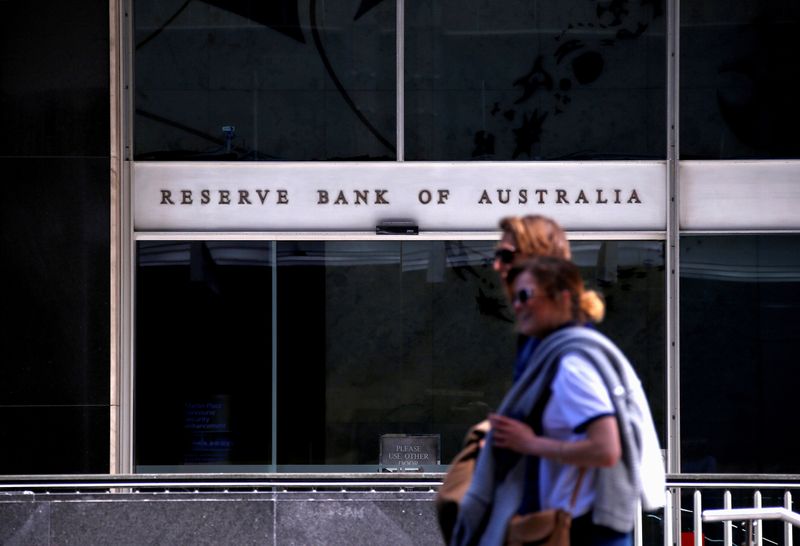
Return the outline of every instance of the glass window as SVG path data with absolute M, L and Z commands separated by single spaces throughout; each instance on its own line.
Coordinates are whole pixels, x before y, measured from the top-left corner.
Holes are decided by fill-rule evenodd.
M 137 290 L 137 459 L 140 470 L 193 466 L 193 470 L 220 470 L 220 465 L 265 470 L 274 463 L 280 471 L 323 470 L 378 470 L 380 437 L 385 434 L 434 434 L 440 436 L 441 464 L 425 470 L 442 470 L 459 449 L 466 429 L 496 407 L 510 385 L 517 338 L 513 330 L 513 314 L 491 264 L 495 241 L 419 241 L 377 240 L 369 241 L 276 241 L 274 267 L 269 243 L 216 242 L 140 242 Z M 574 256 L 589 284 L 601 290 L 608 304 L 608 317 L 599 327 L 615 340 L 639 370 L 660 428 L 664 413 L 664 278 L 662 241 L 573 242 Z M 209 424 L 229 433 L 220 452 L 208 453 L 195 449 L 214 437 L 206 428 Z M 273 459 L 270 445 L 278 446 Z
M 800 32 L 800 4 L 794 0 L 751 0 L 733 3 L 726 0 L 681 3 L 680 71 L 680 135 L 681 157 L 685 159 L 721 159 L 800 158 L 800 141 L 795 134 L 800 122 L 800 104 L 796 91 L 800 85 L 800 65 L 797 61 L 797 37 Z
M 796 368 L 797 350 L 800 339 L 800 235 L 753 236 L 692 236 L 681 239 L 681 297 L 680 320 L 681 344 L 681 463 L 683 472 L 794 473 L 799 471 L 795 448 L 794 419 L 798 413 L 795 395 L 800 386 Z
M 135 364 L 135 465 L 140 471 L 172 469 L 183 466 L 198 465 L 212 468 L 216 465 L 267 465 L 271 462 L 272 392 L 272 373 L 270 357 L 272 350 L 272 277 L 271 242 L 138 242 L 137 249 Z
M 428 0 L 409 3 L 406 9 L 406 74 L 405 105 L 406 159 L 419 160 L 663 159 L 666 153 L 665 106 L 665 14 L 660 2 L 587 2 L 580 0 L 536 2 L 521 1 L 487 2 L 480 0 Z
M 456 451 L 468 425 L 482 420 L 490 409 L 496 406 L 509 383 L 515 350 L 512 317 L 489 259 L 493 256 L 493 242 L 434 241 L 430 242 L 379 241 L 375 242 L 279 243 L 279 282 L 288 296 L 282 316 L 294 314 L 279 325 L 279 376 L 292 383 L 281 383 L 281 392 L 305 394 L 301 397 L 288 395 L 280 402 L 278 463 L 283 464 L 370 465 L 368 469 L 377 470 L 379 439 L 382 434 L 441 434 L 442 462 L 446 464 Z M 299 405 L 311 414 L 299 424 L 295 417 Z
M 301 3 L 286 0 L 254 3 L 214 1 L 196 2 L 136 0 L 134 8 L 135 72 L 135 160 L 370 160 L 395 158 L 396 105 L 395 82 L 395 2 L 319 2 Z
M 135 160 L 396 160 L 396 3 L 392 1 L 311 2 L 307 5 L 285 0 L 255 6 L 217 2 L 189 3 L 137 0 L 134 7 L 135 69 Z M 405 160 L 663 159 L 665 155 L 665 13 L 658 2 L 594 4 L 576 1 L 532 3 L 518 1 L 493 4 L 431 0 L 408 4 L 405 16 Z

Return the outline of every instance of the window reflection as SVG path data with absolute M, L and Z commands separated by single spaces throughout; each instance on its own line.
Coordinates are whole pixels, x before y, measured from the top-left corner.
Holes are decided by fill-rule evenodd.
M 164 469 L 234 465 L 265 465 L 271 462 L 271 314 L 268 310 L 272 307 L 270 243 L 210 242 L 139 242 L 137 246 L 135 381 L 135 463 L 139 468 Z
M 136 460 L 139 471 L 184 469 L 217 471 L 232 468 L 267 471 L 275 461 L 279 470 L 378 470 L 379 438 L 386 434 L 435 434 L 440 436 L 442 466 L 425 470 L 442 470 L 459 449 L 465 430 L 495 408 L 510 385 L 516 345 L 512 313 L 492 265 L 495 241 L 373 241 L 185 242 L 138 242 L 136 346 Z M 664 409 L 664 300 L 663 243 L 659 241 L 581 241 L 573 243 L 574 256 L 588 284 L 603 291 L 609 311 L 600 329 L 615 339 L 639 370 L 660 428 Z M 273 313 L 275 319 L 276 361 L 273 357 Z M 278 381 L 272 398 L 273 369 Z M 271 448 L 273 440 L 278 447 L 274 460 Z
M 362 3 L 283 0 L 255 3 L 206 0 L 197 2 L 138 0 L 134 1 L 135 49 L 135 157 L 139 160 L 371 160 L 395 158 L 395 15 L 393 2 Z
M 406 110 L 407 158 L 425 160 L 517 160 L 665 158 L 665 14 L 660 3 L 556 1 L 530 3 L 525 1 L 485 2 L 477 0 L 431 0 L 408 4 L 406 18 Z
M 796 60 L 798 48 L 797 36 L 800 29 L 800 5 L 794 0 L 756 0 L 734 3 L 722 0 L 681 5 L 681 92 L 680 96 L 681 128 L 681 157 L 686 159 L 800 158 L 800 141 L 796 137 L 796 128 L 800 122 L 800 104 L 795 91 L 800 85 L 800 65 Z
M 467 427 L 484 418 L 499 402 L 510 384 L 516 344 L 512 313 L 491 264 L 494 241 L 394 241 L 342 242 L 278 242 L 278 285 L 294 305 L 279 304 L 279 338 L 278 463 L 283 471 L 312 468 L 376 470 L 379 440 L 382 434 L 440 434 L 444 465 L 457 453 Z M 610 241 L 573 243 L 574 255 L 588 283 L 600 289 L 609 303 L 608 317 L 599 328 L 614 338 L 637 366 L 650 398 L 660 431 L 664 427 L 664 307 L 663 242 Z

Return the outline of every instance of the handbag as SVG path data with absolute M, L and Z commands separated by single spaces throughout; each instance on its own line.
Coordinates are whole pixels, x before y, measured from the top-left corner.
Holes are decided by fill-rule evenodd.
M 462 449 L 455 457 L 451 463 L 449 468 L 437 493 L 436 500 L 437 517 L 445 542 L 449 544 L 456 521 L 460 503 L 471 483 L 482 441 L 490 429 L 489 420 L 484 420 L 473 426 L 467 432 Z
M 538 546 L 570 546 L 570 532 L 572 517 L 570 512 L 560 509 L 549 509 L 522 515 L 514 515 L 509 522 L 505 543 L 508 546 L 520 546 L 531 544 Z M 570 501 L 570 511 L 574 508 L 577 497 L 586 469 L 581 467 Z

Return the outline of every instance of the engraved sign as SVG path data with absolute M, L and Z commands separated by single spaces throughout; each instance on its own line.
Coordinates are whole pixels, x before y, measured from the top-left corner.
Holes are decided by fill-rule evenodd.
M 427 467 L 440 464 L 440 436 L 436 434 L 410 435 L 404 434 L 385 434 L 380 437 L 380 470 L 393 472 L 414 471 L 424 471 Z
M 509 215 L 542 214 L 554 217 L 567 229 L 624 229 L 663 230 L 666 225 L 666 162 L 643 162 L 509 162 L 441 163 L 419 162 L 389 163 L 202 163 L 136 162 L 133 167 L 134 226 L 136 231 L 317 231 L 336 230 L 374 232 L 377 226 L 392 218 L 408 218 L 423 232 L 450 230 L 496 230 L 499 219 Z

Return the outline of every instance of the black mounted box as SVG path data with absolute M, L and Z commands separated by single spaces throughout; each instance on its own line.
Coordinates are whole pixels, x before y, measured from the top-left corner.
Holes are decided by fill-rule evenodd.
M 419 227 L 413 220 L 385 220 L 376 226 L 376 234 L 381 235 L 419 235 Z

